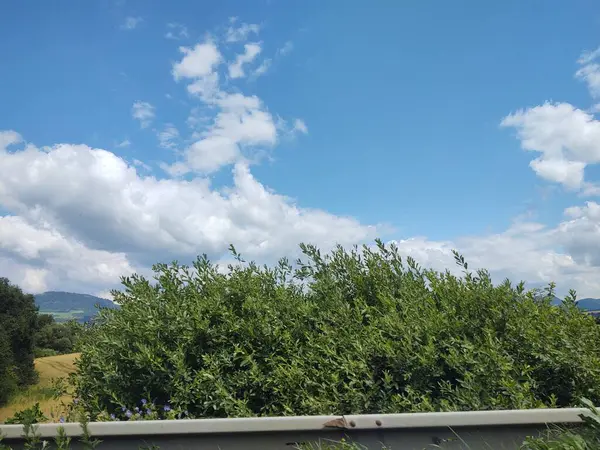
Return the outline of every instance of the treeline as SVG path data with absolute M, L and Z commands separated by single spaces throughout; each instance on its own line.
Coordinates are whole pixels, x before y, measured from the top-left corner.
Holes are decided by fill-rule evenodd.
M 56 324 L 52 316 L 45 314 L 39 314 L 33 295 L 26 294 L 18 287 L 5 278 L 0 278 L 0 405 L 5 404 L 16 391 L 36 382 L 38 378 L 34 365 L 34 357 L 55 355 L 74 352 L 84 329 L 84 326 L 73 321 L 62 324 Z

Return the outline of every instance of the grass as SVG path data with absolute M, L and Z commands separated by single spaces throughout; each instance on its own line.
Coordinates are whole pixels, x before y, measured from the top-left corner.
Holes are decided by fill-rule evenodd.
M 71 400 L 70 396 L 64 396 L 58 399 L 52 398 L 52 380 L 59 378 L 66 377 L 75 370 L 74 362 L 79 353 L 70 354 L 38 358 L 35 361 L 35 367 L 39 374 L 39 380 L 37 384 L 29 387 L 22 392 L 17 394 L 6 406 L 0 408 L 0 423 L 12 416 L 17 412 L 33 406 L 37 402 L 46 417 L 48 417 L 50 422 L 58 422 L 60 416 L 64 414 L 63 405 L 69 403 Z

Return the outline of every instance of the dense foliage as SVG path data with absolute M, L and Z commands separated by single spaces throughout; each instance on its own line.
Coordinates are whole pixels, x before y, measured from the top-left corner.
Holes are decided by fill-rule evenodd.
M 63 323 L 56 323 L 52 315 L 46 314 L 39 314 L 37 318 L 37 322 L 35 338 L 35 357 L 41 357 L 72 353 L 76 351 L 77 345 L 80 337 L 84 330 L 84 325 L 73 320 Z
M 97 323 L 83 339 L 79 371 L 73 380 L 82 406 L 94 417 L 111 414 L 122 419 L 144 399 L 175 412 L 189 411 L 190 417 L 233 417 L 237 416 L 370 413 L 447 410 L 477 410 L 575 405 L 582 396 L 597 404 L 600 400 L 600 327 L 574 305 L 574 293 L 560 306 L 552 306 L 553 286 L 540 296 L 508 281 L 493 286 L 487 270 L 471 273 L 460 255 L 455 256 L 465 275 L 461 277 L 421 268 L 410 258 L 402 260 L 396 248 L 378 243 L 378 248 L 347 251 L 340 248 L 324 256 L 313 246 L 301 246 L 306 258 L 293 268 L 285 259 L 272 269 L 241 261 L 224 272 L 203 257 L 195 262 L 192 269 L 178 265 L 155 265 L 156 284 L 138 275 L 123 280 L 125 290 L 114 294 L 122 309 L 100 311 Z
M 7 278 L 0 278 L 0 404 L 5 403 L 13 392 L 20 386 L 28 385 L 36 381 L 37 377 L 34 366 L 34 337 L 36 325 L 37 311 L 33 296 L 24 294 L 19 287 L 12 285 Z

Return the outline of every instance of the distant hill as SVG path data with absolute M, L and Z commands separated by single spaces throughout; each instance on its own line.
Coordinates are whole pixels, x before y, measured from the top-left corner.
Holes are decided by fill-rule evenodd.
M 584 298 L 577 301 L 577 305 L 580 309 L 588 311 L 596 311 L 600 310 L 600 299 L 588 298 Z
M 583 311 L 600 311 L 600 299 L 590 298 L 585 298 L 576 300 L 576 306 Z M 563 300 L 557 297 L 553 297 L 555 298 L 550 303 L 557 306 L 561 304 Z
M 57 322 L 62 322 L 73 319 L 83 322 L 88 321 L 96 315 L 99 310 L 94 306 L 97 305 L 102 308 L 118 308 L 118 305 L 109 300 L 86 294 L 82 294 L 66 292 L 50 291 L 35 296 L 35 300 L 40 312 L 53 315 Z

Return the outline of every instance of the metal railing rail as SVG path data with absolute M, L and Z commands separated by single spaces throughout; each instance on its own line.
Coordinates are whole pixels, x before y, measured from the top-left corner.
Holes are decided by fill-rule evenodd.
M 338 416 L 313 416 L 172 420 L 117 422 L 93 422 L 88 424 L 88 429 L 92 436 L 104 440 L 99 449 L 137 449 L 142 442 L 159 446 L 161 450 L 197 448 L 221 450 L 254 449 L 269 450 L 290 449 L 304 443 L 345 438 L 374 449 L 381 449 L 383 445 L 394 450 L 434 448 L 431 445 L 440 445 L 444 448 L 497 449 L 516 449 L 526 436 L 537 435 L 551 425 L 581 423 L 581 416 L 589 413 L 587 409 L 573 408 L 549 409 L 423 413 L 354 415 Z M 58 428 L 63 426 L 68 436 L 78 437 L 83 433 L 78 423 L 52 424 L 38 424 L 35 431 L 41 438 L 50 440 L 57 436 Z M 22 425 L 0 425 L 0 432 L 7 443 L 17 449 L 24 444 L 23 429 Z

